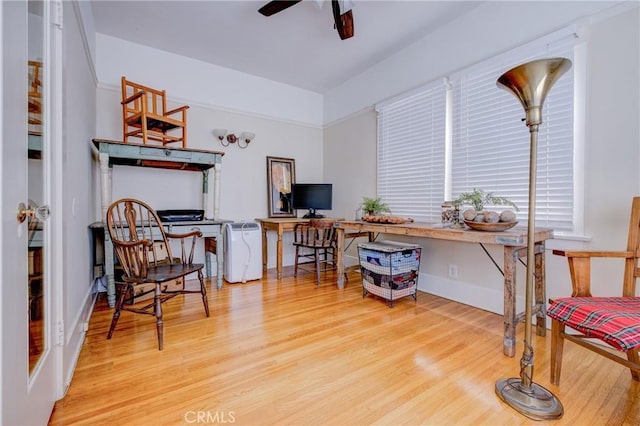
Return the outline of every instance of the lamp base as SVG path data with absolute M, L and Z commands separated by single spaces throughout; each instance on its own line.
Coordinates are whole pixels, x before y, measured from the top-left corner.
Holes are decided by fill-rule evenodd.
M 498 397 L 504 402 L 523 415 L 534 420 L 553 420 L 561 418 L 563 414 L 563 407 L 558 398 L 545 388 L 532 382 L 530 386 L 525 386 L 522 382 L 522 378 L 509 378 L 498 380 L 495 385 L 495 391 Z

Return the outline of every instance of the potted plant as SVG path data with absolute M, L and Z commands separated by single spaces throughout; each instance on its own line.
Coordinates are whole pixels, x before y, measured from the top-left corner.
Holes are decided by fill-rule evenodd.
M 383 203 L 380 198 L 375 198 L 363 197 L 362 208 L 364 214 L 374 216 L 386 212 L 390 212 L 390 209 L 387 204 Z
M 455 200 L 461 204 L 469 204 L 473 205 L 475 210 L 479 213 L 483 211 L 485 205 L 492 205 L 511 206 L 517 211 L 519 211 L 518 207 L 510 200 L 504 197 L 495 196 L 492 192 L 484 192 L 482 189 L 474 188 L 472 192 L 461 193 L 459 197 Z

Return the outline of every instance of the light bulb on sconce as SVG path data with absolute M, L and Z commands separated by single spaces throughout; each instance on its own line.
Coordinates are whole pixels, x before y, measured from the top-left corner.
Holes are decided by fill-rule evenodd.
M 214 136 L 219 140 L 222 146 L 226 147 L 232 144 L 237 144 L 238 147 L 242 149 L 246 148 L 256 135 L 251 132 L 242 132 L 239 137 L 233 133 L 227 134 L 227 129 L 214 129 L 213 132 Z

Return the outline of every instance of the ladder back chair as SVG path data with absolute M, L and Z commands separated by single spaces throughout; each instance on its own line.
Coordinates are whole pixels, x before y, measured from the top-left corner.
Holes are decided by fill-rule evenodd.
M 209 308 L 202 270 L 204 265 L 193 263 L 193 256 L 197 238 L 202 237 L 201 231 L 196 230 L 183 234 L 174 234 L 165 232 L 162 223 L 154 209 L 142 201 L 131 198 L 124 198 L 112 203 L 107 212 L 107 226 L 117 258 L 123 270 L 123 285 L 118 296 L 107 339 L 111 339 L 122 311 L 126 311 L 155 316 L 159 351 L 163 349 L 163 314 L 162 303 L 180 294 L 188 294 L 197 293 L 201 294 L 206 316 L 209 317 Z M 125 305 L 125 297 L 135 294 L 135 287 L 149 283 L 155 284 L 153 301 L 140 307 L 136 304 L 129 306 Z M 200 290 L 185 290 L 184 285 L 184 277 L 196 272 L 200 286 Z M 181 257 L 175 258 L 172 253 L 170 240 L 180 241 Z M 171 288 L 165 284 L 176 279 L 183 279 L 183 286 L 178 289 Z
M 629 368 L 634 381 L 640 381 L 640 296 L 638 298 L 637 281 L 640 276 L 640 269 L 638 263 L 640 256 L 640 197 L 634 197 L 632 204 L 627 246 L 627 251 L 571 251 L 553 250 L 554 254 L 567 257 L 572 281 L 572 297 L 551 300 L 548 313 L 552 320 L 551 361 L 550 379 L 553 384 L 558 385 L 560 379 L 564 340 L 572 341 Z M 590 258 L 618 258 L 625 259 L 624 276 L 622 283 L 621 296 L 613 297 L 592 297 L 590 285 Z M 590 340 L 596 338 L 626 354 L 626 358 L 617 354 Z M 569 327 L 579 334 L 565 333 L 565 327 Z
M 170 143 L 180 142 L 183 148 L 187 148 L 187 110 L 190 106 L 182 106 L 171 110 L 167 110 L 166 94 L 165 90 L 159 90 L 126 80 L 126 76 L 122 76 L 121 81 L 122 95 L 123 131 L 123 142 L 128 142 L 130 137 L 141 138 L 144 145 L 151 141 L 160 141 L 164 147 Z
M 334 225 L 334 220 L 328 219 L 312 219 L 307 223 L 299 223 L 295 225 L 294 230 L 295 262 L 294 267 L 294 275 L 296 278 L 299 269 L 316 273 L 316 285 L 319 286 L 321 273 L 327 271 L 336 269 L 336 260 L 337 234 Z M 306 268 L 302 265 L 313 264 L 314 268 Z M 300 259 L 305 260 L 300 263 Z

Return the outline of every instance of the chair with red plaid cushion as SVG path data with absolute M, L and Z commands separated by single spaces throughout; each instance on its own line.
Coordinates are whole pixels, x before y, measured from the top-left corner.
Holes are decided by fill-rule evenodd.
M 554 250 L 553 254 L 567 256 L 571 275 L 573 291 L 572 297 L 552 300 L 547 312 L 552 320 L 551 363 L 551 382 L 558 386 L 560 378 L 564 339 L 569 340 L 623 365 L 630 369 L 633 380 L 640 381 L 640 298 L 636 294 L 637 280 L 640 276 L 638 262 L 640 255 L 640 197 L 634 197 L 632 205 L 627 247 L 627 251 L 568 251 Z M 592 297 L 590 287 L 590 258 L 625 258 L 625 266 L 621 297 Z M 618 355 L 601 344 L 594 343 L 592 339 L 598 339 L 618 350 L 625 353 L 626 357 Z M 565 327 L 569 327 L 577 333 L 565 333 Z

